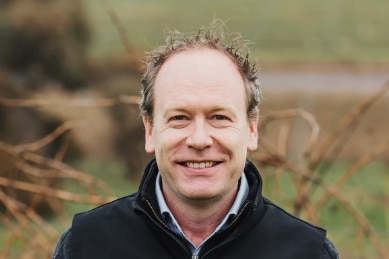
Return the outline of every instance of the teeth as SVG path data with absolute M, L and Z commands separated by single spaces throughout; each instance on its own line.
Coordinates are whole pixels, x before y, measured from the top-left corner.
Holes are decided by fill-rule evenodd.
M 187 162 L 186 165 L 187 167 L 194 168 L 205 168 L 214 166 L 217 163 L 215 162 L 199 162 L 201 163 L 193 162 Z

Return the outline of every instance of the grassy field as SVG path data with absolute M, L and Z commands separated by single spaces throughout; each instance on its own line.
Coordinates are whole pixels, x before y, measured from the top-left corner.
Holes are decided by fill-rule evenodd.
M 121 53 L 123 49 L 118 33 L 110 21 L 107 12 L 107 8 L 112 8 L 117 14 L 124 25 L 131 42 L 136 46 L 142 49 L 147 49 L 156 45 L 163 37 L 162 31 L 167 28 L 188 31 L 193 31 L 198 29 L 200 25 L 207 25 L 215 17 L 225 20 L 230 31 L 238 31 L 253 42 L 253 52 L 260 62 L 339 62 L 389 62 L 389 35 L 387 31 L 387 18 L 389 14 L 389 1 L 368 1 L 338 0 L 318 1 L 300 0 L 286 1 L 250 0 L 234 1 L 230 0 L 224 1 L 219 0 L 213 1 L 185 1 L 173 0 L 161 1 L 121 0 L 101 1 L 85 0 L 85 4 L 94 32 L 94 38 L 91 48 L 92 55 L 100 55 L 110 53 Z

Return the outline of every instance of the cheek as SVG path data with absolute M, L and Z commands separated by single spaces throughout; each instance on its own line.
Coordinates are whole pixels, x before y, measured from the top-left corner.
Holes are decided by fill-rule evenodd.
M 246 145 L 247 141 L 247 134 L 248 136 L 247 130 L 236 128 L 231 128 L 231 129 L 215 132 L 214 136 L 221 144 L 222 142 L 224 146 L 229 147 L 235 151 L 237 151 L 241 149 Z
M 183 137 L 182 136 L 181 137 L 179 132 L 173 132 L 169 130 L 168 130 L 164 132 L 157 135 L 159 136 L 154 135 L 155 150 L 156 154 L 157 152 L 159 153 L 168 152 L 175 149 L 179 147 L 182 142 Z

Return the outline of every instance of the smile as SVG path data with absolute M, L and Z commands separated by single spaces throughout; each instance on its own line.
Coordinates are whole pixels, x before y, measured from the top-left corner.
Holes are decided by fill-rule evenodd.
M 215 166 L 218 163 L 216 162 L 206 161 L 208 162 L 188 162 L 184 163 L 185 165 L 186 166 L 190 168 L 194 168 L 196 169 L 201 168 L 199 169 L 203 168 L 207 168 Z

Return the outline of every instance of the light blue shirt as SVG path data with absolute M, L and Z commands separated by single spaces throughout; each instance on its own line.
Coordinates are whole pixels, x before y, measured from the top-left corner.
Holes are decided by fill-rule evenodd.
M 244 172 L 243 172 L 240 180 L 240 184 L 238 192 L 235 200 L 231 208 L 222 221 L 211 235 L 208 237 L 197 247 L 187 238 L 167 205 L 162 192 L 161 183 L 161 177 L 160 173 L 158 173 L 156 181 L 155 189 L 158 203 L 162 217 L 162 220 L 174 231 L 186 239 L 190 245 L 193 255 L 198 255 L 204 243 L 211 237 L 216 233 L 224 229 L 237 215 L 241 207 L 248 196 L 249 188 L 248 184 L 247 179 Z

